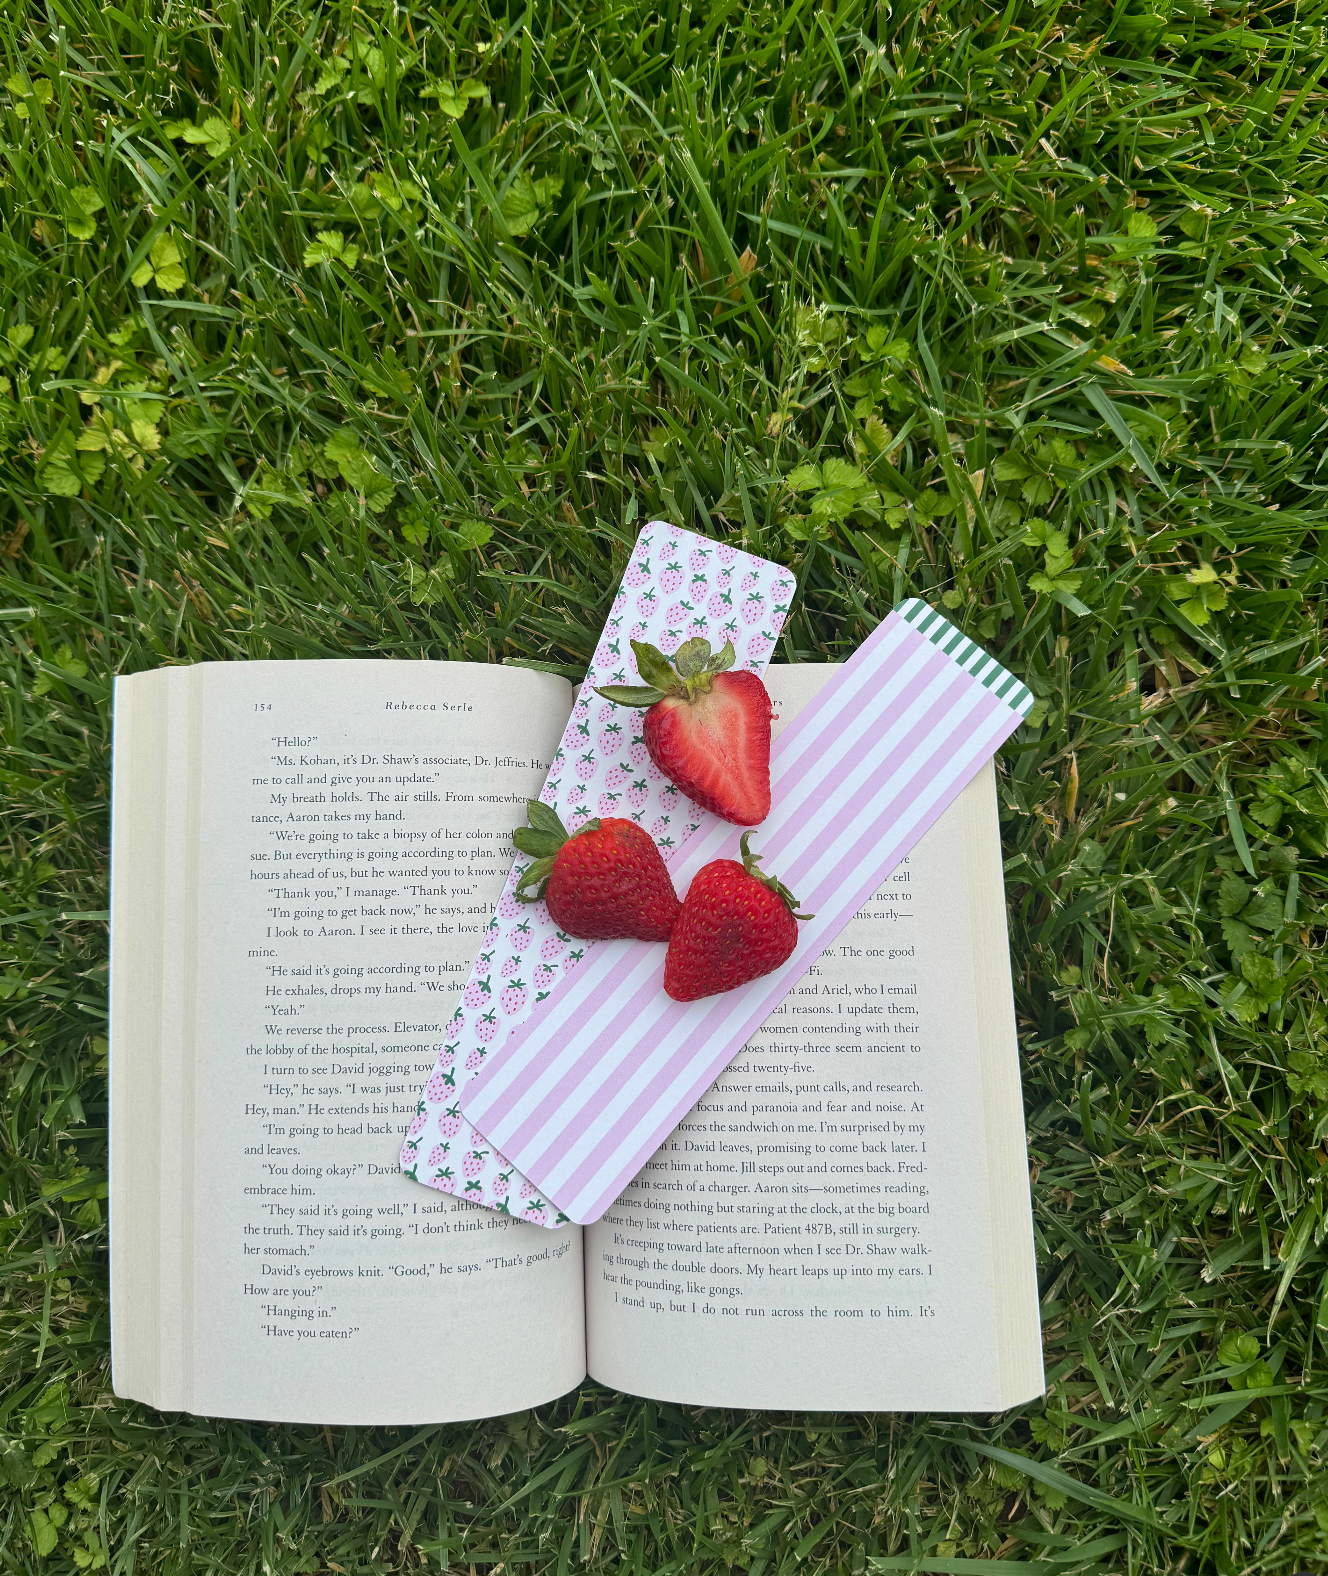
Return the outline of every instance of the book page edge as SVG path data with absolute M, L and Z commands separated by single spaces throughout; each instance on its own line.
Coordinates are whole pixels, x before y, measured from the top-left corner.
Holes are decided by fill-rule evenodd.
M 115 679 L 112 758 L 109 1033 L 109 1178 L 112 1389 L 118 1395 L 158 1405 L 160 1345 L 160 1161 L 164 842 L 160 835 L 166 804 L 167 689 L 163 671 Z
M 999 1366 L 1001 1409 L 1042 1396 L 1045 1386 L 1026 1145 L 1012 1145 L 1009 1135 L 1026 1132 L 1015 1019 L 994 762 L 990 759 L 962 795 L 971 920 L 971 941 L 983 1090 L 983 1116 L 986 1138 L 990 1227 Z

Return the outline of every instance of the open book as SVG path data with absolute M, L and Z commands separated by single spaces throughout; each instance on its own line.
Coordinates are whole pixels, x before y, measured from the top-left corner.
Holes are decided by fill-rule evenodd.
M 115 1392 L 165 1409 L 278 1421 L 389 1425 L 459 1420 L 529 1408 L 593 1378 L 616 1388 L 677 1403 L 826 1410 L 998 1410 L 1041 1393 L 1040 1334 L 993 771 L 989 764 L 802 980 L 599 1223 L 550 1231 L 417 1186 L 398 1170 L 398 1149 L 513 855 L 508 835 L 540 788 L 575 699 L 571 685 L 548 674 L 476 664 L 324 661 L 209 664 L 140 674 L 117 682 L 112 849 L 111 1178 L 113 1376 Z M 766 679 L 783 727 L 833 670 L 773 666 Z

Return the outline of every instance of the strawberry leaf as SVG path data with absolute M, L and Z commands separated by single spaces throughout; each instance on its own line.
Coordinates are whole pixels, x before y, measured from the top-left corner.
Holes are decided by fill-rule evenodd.
M 650 644 L 633 640 L 631 646 L 637 662 L 638 671 L 644 683 L 667 694 L 677 687 L 677 676 L 669 661 L 659 649 Z
M 634 708 L 649 707 L 664 698 L 664 692 L 651 686 L 608 685 L 596 688 L 596 692 L 606 699 L 616 704 Z
M 512 841 L 519 850 L 537 859 L 552 858 L 563 845 L 566 839 L 563 835 L 539 831 L 529 828 L 516 828 L 512 834 Z
M 538 800 L 527 801 L 527 814 L 530 827 L 536 831 L 558 836 L 565 840 L 567 836 L 565 827 L 557 813 L 553 808 Z
M 673 664 L 676 671 L 682 677 L 690 677 L 706 670 L 713 654 L 709 641 L 702 637 L 693 637 L 679 646 L 673 657 Z

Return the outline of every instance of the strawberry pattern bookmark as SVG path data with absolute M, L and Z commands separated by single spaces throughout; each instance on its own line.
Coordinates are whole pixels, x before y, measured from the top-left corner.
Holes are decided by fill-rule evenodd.
M 737 990 L 682 1004 L 663 993 L 663 948 L 636 941 L 602 942 L 569 983 L 561 981 L 539 1015 L 518 1027 L 460 1098 L 462 1111 L 508 1153 L 564 1215 L 584 1224 L 597 1220 L 780 1001 L 1027 714 L 1034 697 L 1017 679 L 924 603 L 912 599 L 892 613 L 775 742 L 771 756 L 772 811 L 757 831 L 761 856 L 814 915 L 800 926 L 799 946 L 783 966 Z M 736 858 L 742 829 L 713 819 L 669 864 L 680 895 L 700 868 L 716 858 Z
M 687 639 L 704 635 L 716 650 L 732 640 L 738 668 L 763 674 L 792 601 L 796 580 L 786 568 L 690 532 L 652 521 L 638 537 L 585 681 L 540 796 L 573 832 L 594 816 L 628 817 L 647 829 L 667 860 L 712 816 L 689 801 L 649 760 L 641 731 L 642 715 L 603 700 L 593 692 L 596 686 L 640 682 L 629 641 L 646 641 L 670 655 Z M 538 1014 L 552 990 L 603 944 L 576 940 L 559 931 L 543 902 L 524 904 L 514 894 L 517 876 L 529 861 L 521 858 L 510 875 L 482 943 L 400 1152 L 401 1168 L 416 1181 L 538 1224 L 556 1226 L 568 1219 L 463 1114 L 460 1095 L 519 1026 Z M 524 819 L 514 806 L 514 825 Z

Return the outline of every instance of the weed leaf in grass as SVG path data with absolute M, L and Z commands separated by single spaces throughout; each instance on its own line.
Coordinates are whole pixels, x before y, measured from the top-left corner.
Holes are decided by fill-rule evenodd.
M 106 460 L 100 452 L 86 452 L 70 431 L 65 430 L 48 446 L 37 469 L 37 483 L 42 490 L 60 497 L 75 497 L 86 487 L 90 487 L 98 481 L 105 470 Z
M 321 264 L 330 265 L 336 262 L 349 270 L 355 268 L 359 255 L 358 247 L 348 242 L 340 232 L 329 230 L 321 230 L 316 233 L 314 241 L 306 245 L 303 252 L 303 261 L 305 268 Z
M 65 210 L 65 222 L 67 231 L 73 239 L 90 240 L 96 233 L 96 214 L 105 206 L 104 201 L 94 188 L 86 185 L 77 185 L 69 190 Z
M 501 201 L 501 208 L 509 230 L 515 236 L 525 236 L 535 227 L 562 191 L 564 181 L 558 176 L 546 176 L 534 180 L 524 169 L 514 177 Z
M 159 236 L 153 243 L 147 256 L 132 273 L 130 282 L 141 288 L 152 282 L 164 293 L 175 293 L 181 290 L 187 281 L 180 250 L 174 238 L 170 233 Z

